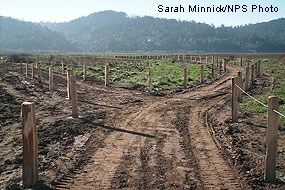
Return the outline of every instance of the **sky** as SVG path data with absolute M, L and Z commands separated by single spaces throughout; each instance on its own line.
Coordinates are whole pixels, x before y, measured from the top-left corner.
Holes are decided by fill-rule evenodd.
M 285 17 L 285 0 L 0 0 L 0 15 L 20 19 L 25 21 L 40 22 L 60 22 L 69 21 L 83 16 L 87 16 L 92 13 L 107 10 L 112 10 L 126 13 L 130 16 L 151 16 L 161 18 L 175 19 L 200 22 L 210 24 L 217 26 L 223 25 L 228 26 L 232 26 L 243 25 L 251 23 L 255 23 L 264 22 L 275 19 Z M 243 13 L 241 8 L 235 12 L 231 12 L 223 13 L 219 12 L 212 13 L 198 12 L 194 13 L 189 11 L 189 5 L 193 7 L 195 5 L 201 7 L 216 7 L 227 5 L 247 6 Z M 165 7 L 179 7 L 180 5 L 184 8 L 184 12 L 165 12 Z M 163 12 L 158 12 L 158 6 L 163 5 Z M 252 10 L 252 6 L 256 5 L 257 9 Z M 272 6 L 274 9 L 267 8 Z

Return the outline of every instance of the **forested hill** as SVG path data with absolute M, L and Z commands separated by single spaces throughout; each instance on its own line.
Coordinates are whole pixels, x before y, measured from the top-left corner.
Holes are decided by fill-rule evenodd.
M 179 21 L 172 19 L 160 19 L 147 16 L 143 17 L 128 17 L 125 13 L 110 11 L 96 12 L 86 17 L 82 17 L 72 21 L 63 23 L 40 23 L 43 27 L 37 32 L 47 31 L 46 27 L 54 31 L 54 36 L 64 36 L 68 42 L 64 42 L 62 48 L 67 51 L 74 51 L 72 45 L 76 45 L 77 51 L 86 52 L 272 52 L 285 52 L 285 19 L 283 18 L 262 23 L 236 27 L 217 27 L 203 23 L 197 23 L 194 21 Z M 36 49 L 35 42 L 25 37 L 22 39 Z M 44 37 L 51 37 L 49 43 L 55 41 L 52 35 Z M 9 35 L 14 35 L 17 40 L 19 34 L 15 32 Z M 1 45 L 4 38 L 7 41 L 5 36 L 1 36 Z M 70 48 L 65 45 L 71 44 Z M 13 31 L 13 26 L 9 28 Z M 53 46 L 47 45 L 47 47 L 55 47 Z M 40 26 L 36 25 L 37 29 Z
M 25 22 L 20 20 L 14 19 L 7 17 L 0 16 L 0 52 L 11 52 L 28 53 L 35 52 L 33 53 L 46 52 L 75 52 L 81 50 L 75 46 L 68 41 L 63 35 L 56 32 L 46 27 L 41 26 L 41 25 L 30 22 Z

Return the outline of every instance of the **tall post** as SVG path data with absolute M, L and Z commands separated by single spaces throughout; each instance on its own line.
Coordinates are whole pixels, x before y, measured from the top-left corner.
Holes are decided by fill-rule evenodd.
M 232 118 L 232 122 L 237 122 L 238 120 L 238 108 L 237 93 L 237 87 L 235 85 L 237 81 L 237 78 L 232 77 L 231 80 L 232 78 L 231 82 L 232 80 L 232 95 L 231 104 Z
M 205 65 L 201 64 L 201 68 L 200 79 L 200 83 L 203 83 L 204 81 L 204 66 Z
M 214 56 L 212 56 L 212 64 L 214 64 Z
M 252 64 L 251 67 L 251 83 L 253 83 L 254 79 L 254 64 Z
M 20 65 L 20 73 L 23 73 L 23 65 L 21 60 Z
M 236 84 L 241 88 L 243 89 L 243 86 L 242 73 L 241 71 L 238 71 L 238 75 Z M 237 93 L 238 97 L 238 102 L 242 102 L 242 92 L 239 88 Z
M 35 76 L 35 68 L 33 63 L 32 66 L 32 80 Z
M 244 59 L 240 58 L 240 66 L 243 66 L 243 60 Z
M 258 77 L 258 63 L 256 61 L 254 65 L 255 69 L 255 77 Z
M 219 64 L 219 75 L 223 74 L 222 73 L 222 61 L 220 61 Z
M 42 69 L 40 65 L 38 67 L 38 78 L 40 83 L 41 83 L 42 77 Z
M 62 60 L 61 65 L 62 74 L 64 74 L 64 64 Z
M 227 68 L 227 60 L 225 59 L 223 59 L 224 72 L 226 72 Z
M 257 76 L 258 78 L 260 74 L 260 70 L 261 62 L 259 59 L 257 62 Z
M 214 78 L 214 63 L 212 63 L 211 66 L 211 73 L 213 80 Z
M 53 89 L 53 67 L 51 67 L 53 66 L 49 67 L 49 90 L 52 91 Z
M 67 81 L 67 99 L 70 100 L 71 98 L 70 93 L 71 95 L 70 90 L 70 86 L 71 82 L 70 79 L 72 74 L 73 76 L 73 72 L 72 69 L 67 69 L 67 77 L 66 75 Z
M 187 73 L 187 68 L 185 65 L 184 70 L 184 89 L 187 89 L 187 80 L 188 82 Z
M 108 62 L 105 66 L 105 86 L 109 86 L 110 72 L 109 74 L 110 70 L 109 72 L 110 68 L 109 70 L 109 65 Z
M 147 79 L 148 89 L 148 93 L 151 93 L 152 89 L 152 79 L 150 67 L 148 67 L 147 72 Z
M 38 140 L 36 123 L 35 112 L 35 108 L 33 103 L 29 102 L 24 102 L 21 106 L 22 127 L 23 149 L 23 171 L 22 175 L 23 181 L 23 185 L 26 187 L 31 187 L 37 183 L 38 179 Z
M 279 115 L 272 110 L 280 111 L 279 110 L 278 99 L 279 98 L 275 96 L 271 96 L 269 97 L 268 98 L 268 109 L 267 138 L 267 146 L 265 162 L 265 181 L 268 182 L 274 182 L 276 179 L 276 167 L 277 147 L 277 137 L 278 129 Z
M 28 77 L 28 63 L 26 61 L 26 77 Z
M 77 98 L 76 80 L 76 76 L 72 75 L 70 78 L 70 91 L 72 106 L 72 117 L 74 118 L 78 118 L 78 113 Z
M 246 92 L 249 88 L 249 67 L 246 67 L 245 78 L 245 83 L 244 88 Z

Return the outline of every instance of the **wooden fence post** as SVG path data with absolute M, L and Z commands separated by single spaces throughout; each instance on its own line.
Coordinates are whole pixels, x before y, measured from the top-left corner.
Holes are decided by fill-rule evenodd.
M 219 64 L 219 75 L 223 74 L 222 73 L 222 61 L 220 61 Z
M 64 74 L 64 64 L 62 60 L 61 64 L 62 74 Z
M 242 89 L 243 89 L 243 86 L 242 73 L 241 71 L 238 71 L 238 75 L 236 84 Z M 239 88 L 237 91 L 238 98 L 238 102 L 242 102 L 242 92 Z
M 24 102 L 21 106 L 22 127 L 23 149 L 23 171 L 22 175 L 23 181 L 23 185 L 27 187 L 30 187 L 36 184 L 38 180 L 38 147 L 38 142 L 37 131 L 35 115 L 35 108 L 33 103 L 29 102 Z
M 26 61 L 26 77 L 28 77 L 28 63 Z
M 277 147 L 277 137 L 278 129 L 279 115 L 272 110 L 280 111 L 279 110 L 278 99 L 279 98 L 275 96 L 271 96 L 269 97 L 268 98 L 268 112 L 267 141 L 267 146 L 265 162 L 265 181 L 268 182 L 274 182 L 276 178 L 276 167 Z
M 110 70 L 108 62 L 105 66 L 105 86 L 109 86 L 110 74 Z
M 203 83 L 204 81 L 204 66 L 205 65 L 201 64 L 201 68 L 200 79 L 200 83 Z
M 246 92 L 249 88 L 249 67 L 246 67 L 245 78 L 245 83 L 244 88 Z
M 51 67 L 53 66 L 49 67 L 49 90 L 52 91 L 53 89 L 53 67 Z
M 237 93 L 237 87 L 235 85 L 237 81 L 237 78 L 235 77 L 230 78 L 232 79 L 232 95 L 231 104 L 232 118 L 232 122 L 237 122 L 238 120 L 238 108 Z
M 71 75 L 74 75 L 72 69 L 67 69 L 67 77 L 66 75 L 67 81 L 67 99 L 70 100 L 71 99 L 70 92 L 70 86 L 71 82 L 70 81 Z
M 151 93 L 152 89 L 152 79 L 150 67 L 148 67 L 147 72 L 147 81 L 148 89 L 148 93 Z
M 38 67 L 38 78 L 40 83 L 41 83 L 42 77 L 42 70 L 40 64 Z
M 243 66 L 243 60 L 244 59 L 240 58 L 240 66 Z
M 23 73 L 23 65 L 21 60 L 20 65 L 20 73 Z
M 251 83 L 253 83 L 254 79 L 254 64 L 252 64 L 251 67 Z
M 271 89 L 272 91 L 275 87 L 276 83 L 276 77 L 273 76 L 272 79 Z
M 258 65 L 256 61 L 254 65 L 255 69 L 255 77 L 258 77 Z
M 224 72 L 226 72 L 227 66 L 227 60 L 225 59 L 223 59 Z
M 188 79 L 187 74 L 188 70 L 186 66 L 184 68 L 184 89 L 187 89 L 187 83 Z
M 35 76 L 35 68 L 33 62 L 32 65 L 32 80 Z
M 214 63 L 212 63 L 211 66 L 211 73 L 213 80 L 214 78 Z
M 77 97 L 76 81 L 76 76 L 72 75 L 70 78 L 70 93 L 72 105 L 72 117 L 74 118 L 78 118 L 78 112 Z
M 258 78 L 260 74 L 260 70 L 261 62 L 262 61 L 258 60 L 257 65 L 257 74 Z

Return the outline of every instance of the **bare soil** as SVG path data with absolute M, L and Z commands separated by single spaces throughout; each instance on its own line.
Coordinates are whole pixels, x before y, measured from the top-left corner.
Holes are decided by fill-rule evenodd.
M 40 181 L 33 189 L 273 189 L 284 189 L 285 185 L 282 181 L 285 173 L 284 150 L 284 130 L 280 130 L 280 146 L 277 169 L 278 177 L 276 184 L 266 184 L 263 179 L 266 127 L 262 120 L 252 115 L 241 115 L 239 123 L 231 123 L 230 118 L 230 86 L 231 79 L 241 67 L 233 66 L 228 66 L 229 71 L 217 81 L 182 93 L 168 96 L 155 96 L 133 90 L 119 88 L 115 86 L 105 87 L 94 79 L 89 79 L 85 82 L 79 79 L 77 84 L 80 119 L 71 119 L 71 102 L 66 99 L 66 88 L 65 75 L 56 74 L 55 79 L 56 89 L 52 92 L 48 91 L 47 78 L 47 72 L 44 73 L 45 82 L 39 83 L 38 79 L 32 79 L 21 74 L 18 67 L 10 67 L 7 73 L 1 67 L 0 80 L 0 189 L 25 189 L 22 185 L 22 141 L 20 111 L 20 104 L 25 101 L 31 101 L 35 103 L 38 132 L 39 174 Z

